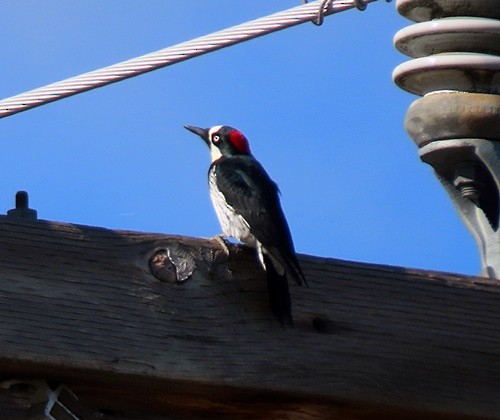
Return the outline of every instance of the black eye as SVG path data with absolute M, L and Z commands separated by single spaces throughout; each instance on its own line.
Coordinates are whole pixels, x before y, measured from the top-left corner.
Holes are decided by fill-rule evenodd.
M 220 136 L 218 134 L 214 134 L 212 137 L 212 142 L 215 144 L 219 142 L 220 140 Z

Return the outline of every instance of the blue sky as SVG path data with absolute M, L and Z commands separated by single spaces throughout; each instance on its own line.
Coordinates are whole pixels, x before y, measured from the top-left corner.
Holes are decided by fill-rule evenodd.
M 390 79 L 393 68 L 408 59 L 392 47 L 394 33 L 411 22 L 398 15 L 394 2 L 377 1 L 361 12 L 354 9 L 327 17 L 321 28 L 307 23 L 0 120 L 1 157 L 0 214 L 12 208 L 16 190 L 27 190 L 40 219 L 122 229 L 208 237 L 221 232 L 208 195 L 206 174 L 210 159 L 205 144 L 183 128 L 185 124 L 204 126 L 226 124 L 239 128 L 249 138 L 253 152 L 281 188 L 282 200 L 298 252 L 342 259 L 470 274 L 479 274 L 480 264 L 476 246 L 430 168 L 419 160 L 417 149 L 402 127 L 406 109 L 417 97 L 399 89 Z M 188 1 L 120 0 L 92 1 L 55 0 L 44 2 L 28 0 L 0 4 L 2 63 L 0 67 L 0 99 L 160 49 L 266 15 L 300 5 L 300 0 L 261 1 L 249 0 Z

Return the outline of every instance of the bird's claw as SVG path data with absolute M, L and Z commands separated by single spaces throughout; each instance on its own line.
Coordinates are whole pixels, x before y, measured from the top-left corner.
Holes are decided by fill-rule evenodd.
M 229 248 L 226 243 L 226 236 L 222 235 L 217 235 L 213 237 L 212 236 L 211 240 L 215 240 L 220 246 L 220 247 L 227 257 L 229 257 L 230 253 Z

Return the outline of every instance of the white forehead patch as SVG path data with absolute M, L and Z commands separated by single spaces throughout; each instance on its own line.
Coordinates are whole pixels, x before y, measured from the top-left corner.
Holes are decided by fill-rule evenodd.
M 210 128 L 208 133 L 209 137 L 210 141 L 212 136 L 215 132 L 216 132 L 220 130 L 223 126 L 224 125 L 218 125 Z
M 208 134 L 211 156 L 211 161 L 213 162 L 221 157 L 222 157 L 222 155 L 218 147 L 213 144 L 211 140 L 212 139 L 212 135 L 220 130 L 223 126 L 224 125 L 218 125 L 210 128 Z

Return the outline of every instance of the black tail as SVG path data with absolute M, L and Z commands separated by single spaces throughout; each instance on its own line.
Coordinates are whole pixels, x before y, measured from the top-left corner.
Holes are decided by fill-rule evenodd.
M 303 273 L 300 265 L 295 255 L 296 254 L 291 254 L 286 260 L 287 269 L 292 275 L 295 279 L 296 283 L 300 286 L 306 285 L 304 286 L 309 287 L 306 279 Z
M 291 311 L 291 301 L 286 273 L 282 275 L 278 274 L 271 259 L 264 253 L 264 261 L 266 268 L 269 302 L 271 310 L 274 315 L 284 327 L 285 324 L 289 325 L 293 325 L 293 321 Z

